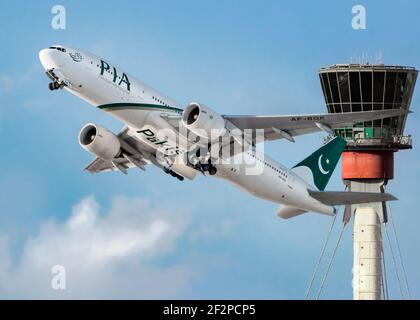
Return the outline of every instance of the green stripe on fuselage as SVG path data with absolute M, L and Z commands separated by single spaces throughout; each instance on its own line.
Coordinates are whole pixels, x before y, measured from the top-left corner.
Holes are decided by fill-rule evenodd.
M 110 103 L 112 104 L 108 104 L 100 105 L 97 107 L 100 109 L 137 109 L 150 110 L 165 111 L 169 111 L 178 113 L 182 113 L 183 110 L 178 108 L 161 105 L 138 103 Z

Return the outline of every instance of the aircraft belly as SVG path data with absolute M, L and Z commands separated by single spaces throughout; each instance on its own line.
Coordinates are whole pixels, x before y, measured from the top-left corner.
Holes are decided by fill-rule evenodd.
M 327 214 L 331 214 L 335 211 L 331 206 L 327 206 L 315 200 L 309 196 L 305 184 L 300 183 L 300 181 L 295 181 L 292 188 L 288 183 L 283 180 L 269 168 L 265 168 L 261 174 L 255 175 L 246 175 L 244 169 L 235 171 L 235 167 L 231 165 L 219 165 L 218 168 L 219 171 L 217 176 L 230 182 L 241 190 L 259 198 L 273 202 L 296 207 L 309 211 L 314 211 Z
M 282 197 L 285 193 L 284 187 L 281 183 L 279 178 L 275 175 L 274 175 L 269 171 L 270 169 L 265 168 L 261 174 L 253 175 L 247 175 L 244 170 L 238 174 L 231 170 L 230 166 L 224 166 L 222 165 L 217 167 L 219 168 L 224 167 L 221 172 L 218 176 L 225 179 L 229 181 L 242 190 L 253 195 L 253 196 L 277 203 L 281 203 Z
M 146 118 L 147 118 L 151 111 L 146 110 L 132 109 L 119 109 L 117 108 L 113 109 L 109 108 L 111 109 L 105 109 L 105 111 L 114 117 L 120 120 L 124 123 L 130 127 L 135 129 L 139 129 L 143 128 L 146 122 Z

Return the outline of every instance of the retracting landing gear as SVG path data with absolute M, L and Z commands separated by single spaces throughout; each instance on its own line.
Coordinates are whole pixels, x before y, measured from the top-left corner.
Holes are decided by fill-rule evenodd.
M 202 173 L 207 172 L 211 175 L 215 175 L 217 173 L 217 169 L 211 162 L 205 163 L 200 163 L 200 162 L 196 164 L 195 163 L 194 168 L 197 170 L 201 171 Z
M 48 69 L 50 70 L 46 70 L 46 74 L 51 81 L 48 86 L 51 91 L 61 89 L 66 85 L 64 81 L 60 80 L 60 78 L 55 74 L 54 69 Z
M 64 85 L 59 83 L 56 81 L 52 82 L 50 82 L 48 86 L 51 91 L 56 90 L 57 90 L 63 87 Z
M 173 177 L 177 178 L 179 181 L 183 181 L 184 179 L 184 177 L 178 174 L 172 170 L 169 169 L 165 167 L 163 169 L 165 173 L 166 173 L 172 176 Z
M 217 172 L 217 168 L 212 165 L 211 164 L 211 168 L 209 170 L 209 174 L 211 175 L 215 175 Z
M 212 163 L 210 155 L 210 150 L 211 146 L 209 143 L 205 156 L 201 155 L 202 151 L 199 147 L 195 153 L 190 154 L 188 157 L 189 164 L 190 166 L 204 174 L 207 172 L 211 175 L 215 175 L 217 173 L 217 169 Z

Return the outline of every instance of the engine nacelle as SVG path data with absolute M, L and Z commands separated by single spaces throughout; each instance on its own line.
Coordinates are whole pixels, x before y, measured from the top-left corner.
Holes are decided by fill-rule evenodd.
M 83 149 L 101 158 L 108 160 L 112 160 L 120 154 L 121 150 L 121 145 L 119 140 L 117 136 L 108 130 L 102 127 L 92 123 L 88 123 L 80 130 L 79 137 L 79 143 Z
M 225 121 L 222 116 L 217 113 L 210 108 L 202 104 L 196 103 L 191 103 L 183 112 L 182 119 L 184 126 L 188 128 L 192 132 L 198 136 L 207 139 L 212 142 L 219 139 L 219 137 L 224 136 L 226 132 Z

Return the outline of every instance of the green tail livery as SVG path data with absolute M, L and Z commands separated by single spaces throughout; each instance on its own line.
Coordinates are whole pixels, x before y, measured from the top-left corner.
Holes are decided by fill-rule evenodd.
M 325 188 L 337 164 L 346 145 L 346 141 L 340 137 L 336 137 L 325 145 L 320 148 L 313 153 L 308 157 L 296 165 L 294 168 L 305 166 L 311 170 L 313 178 L 313 183 L 319 190 L 323 191 Z

